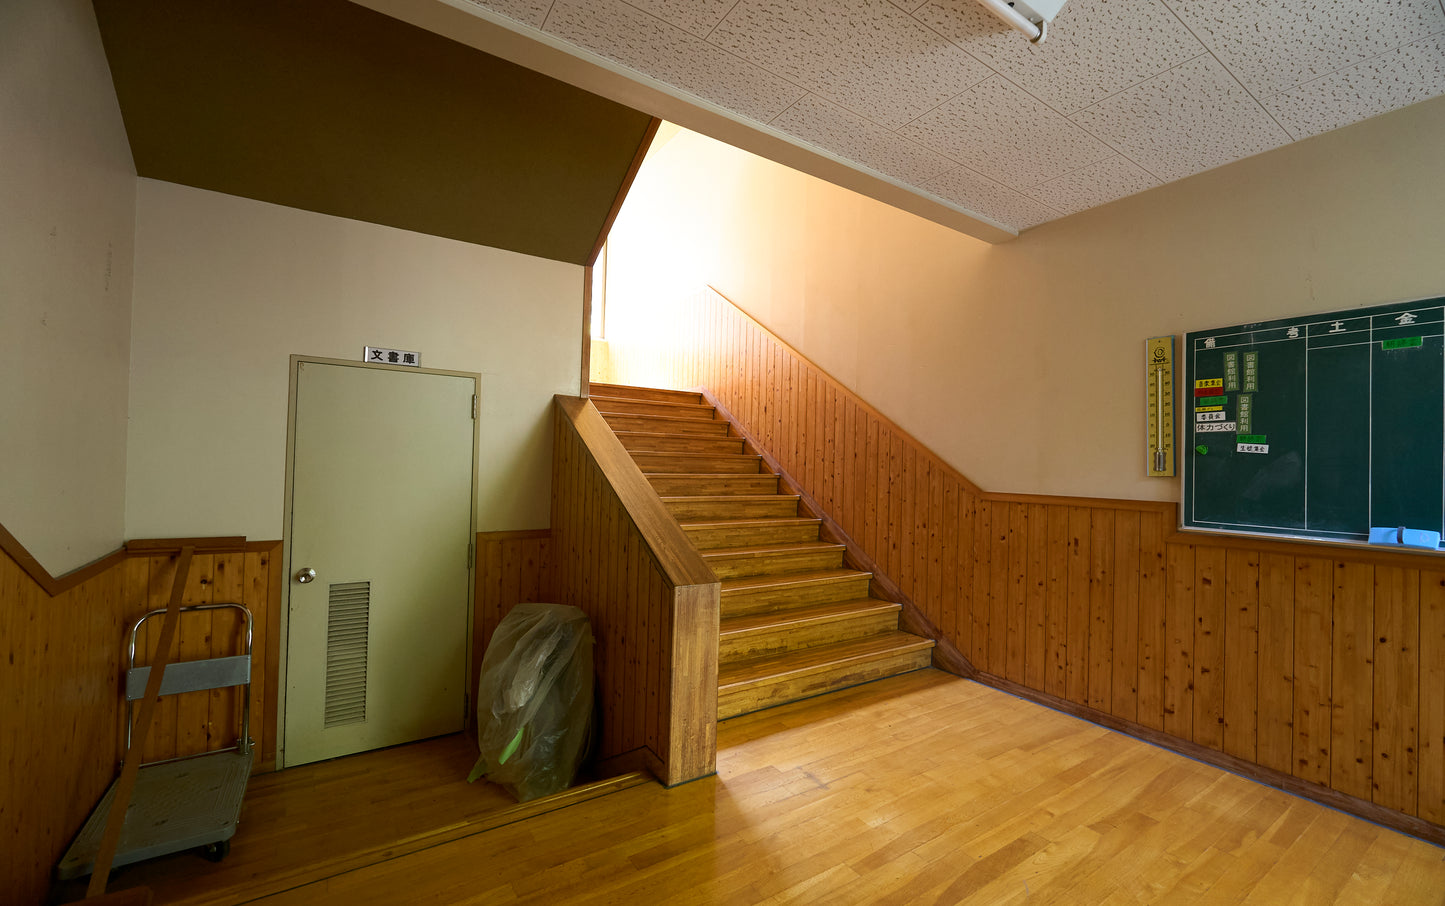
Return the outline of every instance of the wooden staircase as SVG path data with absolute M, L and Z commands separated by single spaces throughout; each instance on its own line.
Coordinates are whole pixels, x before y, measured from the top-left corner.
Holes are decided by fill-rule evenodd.
M 764 462 L 699 393 L 593 383 L 591 399 L 721 582 L 718 718 L 724 718 L 929 666 L 933 641 L 897 630 L 900 605 L 870 596 L 870 574 L 846 567 L 844 545 L 820 539 L 820 520 L 800 511 L 800 497 L 788 493 Z

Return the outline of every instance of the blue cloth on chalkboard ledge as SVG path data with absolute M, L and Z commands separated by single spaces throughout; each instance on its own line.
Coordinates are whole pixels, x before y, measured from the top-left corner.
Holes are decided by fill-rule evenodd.
M 1369 533 L 1369 543 L 1376 544 L 1396 545 L 1431 550 L 1439 550 L 1441 539 L 1441 532 L 1400 527 L 1371 527 Z

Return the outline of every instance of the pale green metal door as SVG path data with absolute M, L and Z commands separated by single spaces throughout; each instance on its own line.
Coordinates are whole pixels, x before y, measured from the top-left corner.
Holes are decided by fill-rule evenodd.
M 475 380 L 461 376 L 303 362 L 297 365 L 289 550 L 290 565 L 283 765 L 289 766 L 458 731 L 464 722 L 472 529 Z

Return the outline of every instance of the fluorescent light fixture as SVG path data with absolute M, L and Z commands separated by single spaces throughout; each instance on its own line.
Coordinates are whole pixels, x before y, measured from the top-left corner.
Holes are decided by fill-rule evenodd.
M 1022 33 L 1033 43 L 1041 43 L 1047 38 L 1047 26 L 1058 14 L 1066 0 L 1015 0 L 1011 2 L 1004 0 L 978 0 L 982 6 L 1002 21 Z

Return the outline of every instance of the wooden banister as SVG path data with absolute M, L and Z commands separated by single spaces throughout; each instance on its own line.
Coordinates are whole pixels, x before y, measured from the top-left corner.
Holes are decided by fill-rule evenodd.
M 665 577 L 675 586 L 716 584 L 718 580 L 676 521 L 668 512 L 648 481 L 591 401 L 578 398 L 558 396 L 558 404 L 571 421 L 571 425 L 607 479 L 608 483 L 641 533 Z
M 580 607 L 593 620 L 603 717 L 599 757 L 610 759 L 641 752 L 647 765 L 669 786 L 714 773 L 716 760 L 717 652 L 720 584 L 593 404 L 580 398 L 557 396 L 554 423 L 551 590 L 557 600 Z

